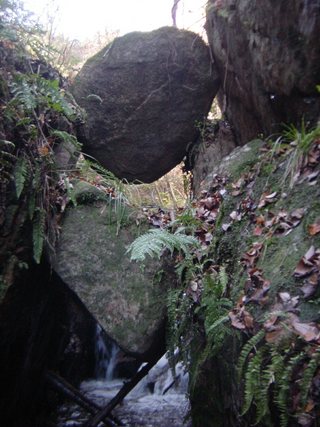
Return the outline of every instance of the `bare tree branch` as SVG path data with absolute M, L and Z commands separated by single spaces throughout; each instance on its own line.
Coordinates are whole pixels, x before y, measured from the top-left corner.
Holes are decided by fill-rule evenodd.
M 173 6 L 171 10 L 171 13 L 173 25 L 175 27 L 177 27 L 176 20 L 176 15 L 178 7 L 178 5 L 180 1 L 181 0 L 174 0 L 174 2 Z

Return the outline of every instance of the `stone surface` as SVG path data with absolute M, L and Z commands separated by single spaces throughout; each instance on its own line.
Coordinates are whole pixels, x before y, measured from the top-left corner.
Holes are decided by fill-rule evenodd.
M 221 105 L 235 132 L 238 142 L 242 145 L 262 132 L 267 136 L 279 130 L 281 123 L 301 124 L 302 117 L 314 124 L 319 117 L 320 105 L 319 92 L 316 87 L 319 83 L 320 69 L 320 47 L 319 43 L 320 25 L 320 5 L 318 0 L 265 1 L 251 0 L 209 0 L 207 8 L 207 20 L 206 27 L 213 56 L 223 84 L 223 89 L 219 96 Z
M 271 318 L 277 305 L 282 291 L 298 302 L 294 309 L 302 322 L 319 322 L 319 302 L 315 308 L 313 298 L 303 297 L 302 288 L 305 279 L 295 277 L 294 272 L 300 260 L 312 245 L 315 249 L 320 247 L 320 234 L 311 237 L 306 227 L 320 217 L 319 190 L 319 181 L 313 186 L 306 180 L 294 178 L 300 166 L 293 166 L 291 155 L 280 156 L 274 155 L 272 150 L 277 148 L 277 142 L 273 147 L 258 139 L 234 150 L 212 168 L 200 186 L 200 191 L 214 189 L 216 185 L 215 175 L 228 179 L 219 212 L 214 234 L 214 243 L 211 247 L 210 257 L 219 265 L 225 267 L 228 275 L 229 297 L 235 307 L 239 307 L 239 301 L 245 301 L 244 307 L 255 319 L 254 324 L 258 325 L 260 319 Z M 225 329 L 222 336 L 217 330 L 217 342 L 223 335 L 223 345 L 211 353 L 211 357 L 207 358 L 208 345 L 207 336 L 199 334 L 193 344 L 195 349 L 191 355 L 191 368 L 189 372 L 196 372 L 195 388 L 190 392 L 192 424 L 195 427 L 248 427 L 255 424 L 261 426 L 278 426 L 279 416 L 270 397 L 269 402 L 271 417 L 267 416 L 257 424 L 254 411 L 243 414 L 243 382 L 239 380 L 239 372 L 237 368 L 247 332 L 241 338 L 235 334 L 231 322 L 223 324 L 230 330 Z M 259 271 L 264 279 L 270 282 L 270 289 L 265 300 L 255 301 L 249 297 L 262 285 L 250 284 L 250 274 L 244 266 L 244 258 L 257 242 L 263 245 L 262 254 L 250 272 Z M 268 218 L 270 214 L 275 217 L 292 213 L 304 207 L 304 214 L 301 222 L 288 233 L 277 234 L 277 228 L 264 229 L 262 235 L 258 235 L 259 223 L 257 219 Z M 282 354 L 294 348 L 291 340 L 284 335 L 283 341 L 279 340 L 274 346 Z M 258 205 L 265 195 L 274 191 L 276 196 L 273 202 L 266 206 Z M 241 213 L 240 220 L 232 221 L 233 212 Z M 292 415 L 288 423 L 291 427 L 298 426 Z M 233 192 L 242 180 L 241 189 L 238 195 Z M 199 367 L 200 356 L 207 360 Z M 225 232 L 222 225 L 231 225 Z M 320 171 L 319 161 L 314 171 Z M 244 206 L 250 206 L 249 211 L 245 212 Z M 210 322 L 208 314 L 204 322 Z M 294 351 L 302 351 L 297 346 Z
M 208 47 L 199 36 L 191 32 L 169 27 L 164 27 L 148 33 L 135 32 L 116 39 L 112 43 L 86 62 L 75 81 L 72 91 L 77 101 L 87 112 L 87 119 L 83 141 L 84 150 L 117 176 L 132 181 L 152 182 L 166 173 L 182 160 L 189 144 L 196 140 L 198 132 L 197 123 L 206 116 L 219 86 L 219 80 L 215 71 L 212 67 Z
M 192 175 L 192 188 L 194 196 L 197 197 L 201 188 L 202 183 L 208 176 L 215 166 L 220 165 L 224 158 L 236 148 L 234 135 L 228 122 L 224 120 L 221 120 L 217 122 L 208 122 L 203 133 L 199 138 L 199 142 L 193 148 L 190 153 L 191 157 Z
M 164 274 L 158 273 L 162 266 L 159 260 L 146 260 L 144 269 L 135 262 L 131 262 L 129 256 L 126 252 L 128 245 L 142 232 L 146 231 L 146 225 L 138 227 L 133 213 L 110 204 L 106 201 L 99 200 L 90 205 L 79 205 L 74 208 L 69 208 L 63 221 L 61 234 L 53 266 L 61 277 L 77 295 L 111 338 L 115 340 L 123 350 L 146 359 L 151 351 L 157 351 L 157 347 L 163 345 L 162 329 L 166 313 L 166 293 L 168 282 L 164 280 Z M 121 217 L 121 225 L 117 222 Z

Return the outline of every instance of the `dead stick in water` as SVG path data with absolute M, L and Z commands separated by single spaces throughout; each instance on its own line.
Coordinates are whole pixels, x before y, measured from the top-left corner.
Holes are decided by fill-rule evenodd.
M 139 370 L 132 378 L 130 381 L 126 382 L 116 395 L 114 398 L 112 398 L 106 406 L 90 420 L 86 423 L 85 423 L 83 427 L 96 427 L 102 419 L 109 415 L 109 414 L 126 396 L 143 378 L 147 375 L 150 370 L 160 359 L 164 354 L 163 352 L 159 357 L 150 362 Z
M 53 372 L 49 371 L 45 375 L 47 382 L 56 390 L 68 398 L 76 403 L 89 413 L 95 415 L 101 411 L 102 407 L 98 405 L 94 402 L 90 400 L 76 389 L 63 378 L 57 374 Z M 108 419 L 102 421 L 109 427 L 114 427 L 117 425 L 122 425 L 122 423 L 110 414 Z

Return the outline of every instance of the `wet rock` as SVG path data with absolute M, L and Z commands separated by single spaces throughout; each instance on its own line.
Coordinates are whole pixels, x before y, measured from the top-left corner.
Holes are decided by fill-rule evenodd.
M 180 162 L 186 153 L 187 146 L 195 140 L 199 131 L 197 125 L 207 114 L 219 85 L 219 80 L 215 71 L 212 67 L 208 48 L 199 36 L 191 32 L 169 27 L 165 27 L 148 33 L 135 32 L 116 39 L 92 58 L 87 61 L 77 77 L 72 90 L 77 102 L 87 110 L 87 119 L 84 141 L 84 150 L 117 176 L 132 181 L 151 182 L 159 178 Z
M 318 1 L 291 0 L 292 2 L 267 0 L 263 2 L 248 0 L 210 0 L 208 4 L 206 29 L 213 56 L 223 84 L 223 89 L 220 94 L 220 103 L 234 129 L 238 142 L 243 144 L 261 133 L 269 135 L 279 130 L 281 123 L 301 124 L 302 117 L 308 122 L 316 123 L 320 113 L 320 101 L 318 89 L 320 70 L 320 51 L 319 44 L 320 22 L 320 5 Z

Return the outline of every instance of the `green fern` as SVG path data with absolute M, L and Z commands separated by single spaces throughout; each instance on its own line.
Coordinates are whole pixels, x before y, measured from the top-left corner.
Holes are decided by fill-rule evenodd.
M 286 366 L 283 371 L 278 377 L 278 387 L 276 388 L 274 400 L 279 410 L 280 414 L 280 427 L 287 427 L 289 419 L 288 409 L 288 405 L 290 388 L 290 383 L 292 378 L 292 374 L 294 370 L 301 361 L 306 356 L 305 352 L 301 352 L 291 357 L 292 358 L 286 361 Z
M 140 236 L 133 242 L 131 244 L 127 250 L 127 254 L 131 252 L 131 260 L 138 261 L 144 261 L 147 255 L 151 257 L 160 257 L 164 249 L 168 249 L 172 254 L 174 250 L 181 251 L 185 254 L 190 253 L 190 246 L 197 247 L 199 246 L 198 240 L 194 237 L 179 233 L 172 234 L 166 230 L 160 229 L 153 229 Z
M 243 370 L 250 352 L 257 346 L 264 337 L 265 336 L 265 332 L 262 328 L 258 333 L 249 339 L 242 349 L 238 360 L 238 364 L 237 366 L 239 378 L 241 378 L 243 374 Z
M 41 263 L 40 262 L 43 250 L 44 241 L 45 235 L 45 227 L 46 213 L 44 209 L 38 208 L 37 208 L 35 212 L 34 218 L 33 221 L 33 227 L 32 231 L 33 233 L 32 238 L 33 236 L 33 257 L 37 264 Z
M 12 102 L 11 100 L 9 104 L 18 104 L 24 107 L 25 111 L 31 112 L 36 108 L 37 104 L 37 100 L 36 95 L 34 89 L 27 80 L 26 76 L 19 76 L 16 81 L 11 83 L 10 90 L 13 96 Z
M 261 371 L 260 379 L 260 383 L 255 393 L 256 411 L 256 417 L 255 424 L 258 424 L 269 415 L 270 411 L 269 410 L 269 386 L 273 383 L 274 379 L 272 370 L 270 370 L 270 365 Z
M 16 105 L 23 106 L 26 113 L 31 113 L 38 107 L 47 108 L 63 114 L 70 118 L 74 116 L 75 112 L 73 107 L 65 98 L 63 93 L 59 87 L 59 82 L 56 80 L 48 80 L 36 74 L 31 74 L 27 75 L 21 75 L 17 76 L 15 81 L 10 84 L 10 90 L 14 98 L 9 103 L 9 105 Z
M 229 321 L 228 313 L 233 305 L 231 300 L 224 296 L 226 291 L 228 281 L 228 277 L 224 266 L 221 266 L 218 273 L 214 276 L 211 274 L 205 274 L 203 277 L 203 282 L 204 288 L 202 296 L 201 303 L 204 313 L 204 324 L 208 342 L 208 346 L 210 349 L 210 357 L 215 356 L 220 350 L 225 340 L 226 336 L 231 334 L 231 327 L 224 325 Z
M 301 393 L 301 397 L 300 399 L 303 407 L 304 406 L 305 406 L 307 402 L 308 395 L 311 387 L 314 375 L 320 364 L 320 348 L 317 348 L 315 352 L 313 354 L 309 362 L 307 367 L 305 368 L 303 372 L 303 376 L 300 388 Z
M 17 198 L 19 199 L 25 186 L 26 181 L 30 173 L 30 165 L 28 159 L 25 157 L 19 157 L 16 163 L 14 171 L 14 175 L 16 191 Z
M 65 131 L 57 130 L 53 130 L 52 132 L 51 130 L 51 135 L 55 137 L 64 142 L 69 143 L 75 147 L 76 149 L 80 150 L 81 146 L 81 145 L 75 136 Z
M 263 347 L 256 352 L 256 353 L 249 362 L 247 370 L 245 374 L 245 385 L 244 400 L 244 404 L 242 414 L 243 415 L 249 410 L 254 399 L 256 395 L 256 391 L 260 389 L 261 383 L 261 369 L 263 358 Z

